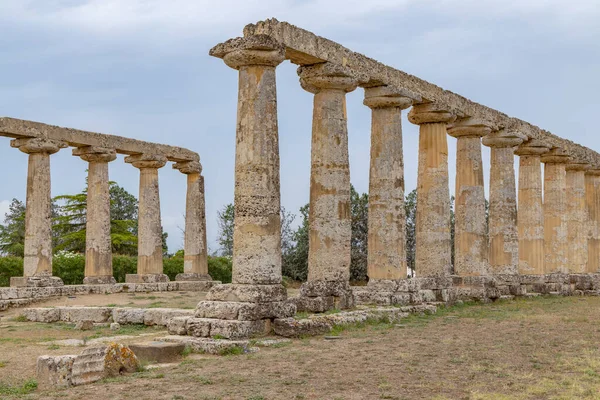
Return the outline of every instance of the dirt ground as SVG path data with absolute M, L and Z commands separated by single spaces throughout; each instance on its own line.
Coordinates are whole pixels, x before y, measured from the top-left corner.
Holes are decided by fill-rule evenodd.
M 53 399 L 246 399 L 600 399 L 600 298 L 569 297 L 508 301 L 485 305 L 465 305 L 442 310 L 435 316 L 412 317 L 399 325 L 380 324 L 354 327 L 334 333 L 342 336 L 339 340 L 327 340 L 322 336 L 302 339 L 274 348 L 261 348 L 257 353 L 223 356 L 190 354 L 179 364 L 110 379 L 92 385 L 54 391 L 35 390 L 35 358 L 42 354 L 77 354 L 82 348 L 48 347 L 47 340 L 68 337 L 115 335 L 106 328 L 87 333 L 75 331 L 69 326 L 3 321 L 0 325 L 0 398 Z M 125 334 L 165 334 L 153 328 L 126 328 Z

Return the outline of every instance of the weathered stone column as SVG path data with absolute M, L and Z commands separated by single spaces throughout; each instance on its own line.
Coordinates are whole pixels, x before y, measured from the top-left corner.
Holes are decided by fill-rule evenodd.
M 168 282 L 169 278 L 163 272 L 163 260 L 162 231 L 160 207 L 160 198 L 158 176 L 158 169 L 163 167 L 168 160 L 163 155 L 142 154 L 125 157 L 125 161 L 140 170 L 140 182 L 138 206 L 138 251 L 137 274 L 126 274 L 126 283 L 143 283 Z
M 348 68 L 329 63 L 319 64 L 299 67 L 298 72 L 303 89 L 315 94 L 314 99 L 312 132 L 309 230 L 308 282 L 302 286 L 301 293 L 304 297 L 317 298 L 327 302 L 323 307 L 306 306 L 308 310 L 317 311 L 334 307 L 347 308 L 353 305 L 352 293 L 349 286 L 351 247 L 350 185 L 346 104 L 346 93 L 353 91 L 361 81 L 365 81 L 366 77 L 357 75 Z
M 419 142 L 419 158 L 417 184 L 416 245 L 415 273 L 417 277 L 449 276 L 452 272 L 451 257 L 450 212 L 450 198 L 449 193 L 448 168 L 447 124 L 455 119 L 454 115 L 433 103 L 415 105 L 409 113 L 408 118 L 411 123 L 420 125 Z
M 176 275 L 176 281 L 186 281 L 213 280 L 208 273 L 207 250 L 205 206 L 204 187 L 204 178 L 201 174 L 202 168 L 199 162 L 190 162 L 179 162 L 173 165 L 173 168 L 178 170 L 182 173 L 187 175 L 187 185 L 184 244 L 184 272 Z
M 566 178 L 566 171 L 565 166 L 570 161 L 570 157 L 562 150 L 558 148 L 553 148 L 550 152 L 542 156 L 541 161 L 545 163 L 544 170 L 544 227 L 545 271 L 547 273 L 568 273 L 567 261 L 568 251 L 567 233 Z
M 514 147 L 522 143 L 526 136 L 516 132 L 503 130 L 493 132 L 482 140 L 484 145 L 491 147 L 491 158 L 489 214 L 489 234 L 490 246 L 489 261 L 490 267 L 489 271 L 491 275 L 508 274 L 518 274 L 519 251 L 518 240 L 516 190 L 514 164 Z
M 457 139 L 455 214 L 455 245 L 454 274 L 462 276 L 481 276 L 487 274 L 488 266 L 488 243 L 484 185 L 481 149 L 481 137 L 488 135 L 492 130 L 485 122 L 469 118 L 455 122 L 448 130 L 448 134 Z
M 586 204 L 587 226 L 588 237 L 587 238 L 587 249 L 588 247 L 586 273 L 596 273 L 600 272 L 600 169 L 596 168 L 585 171 L 585 192 Z
M 23 139 L 11 140 L 11 146 L 29 155 L 26 202 L 24 254 L 24 277 L 11 277 L 10 286 L 59 286 L 64 284 L 59 277 L 52 277 L 52 231 L 51 196 L 50 155 L 68 146 L 64 143 L 42 138 Z
M 270 332 L 272 319 L 293 316 L 296 310 L 295 306 L 287 301 L 287 292 L 282 283 L 281 259 L 280 186 L 276 83 L 276 67 L 285 59 L 285 48 L 269 36 L 258 35 L 229 40 L 212 48 L 209 55 L 221 58 L 230 67 L 238 70 L 239 84 L 236 141 L 235 190 L 235 217 L 233 260 L 233 283 L 213 286 L 207 294 L 206 299 L 198 304 L 195 318 L 188 321 L 188 334 L 199 336 L 222 336 L 226 338 L 240 338 Z
M 567 270 L 571 273 L 586 273 L 588 251 L 587 247 L 588 231 L 586 209 L 585 180 L 585 171 L 590 168 L 590 164 L 573 162 L 566 165 L 567 234 Z
M 549 151 L 549 147 L 537 140 L 529 140 L 518 147 L 515 152 L 519 157 L 518 213 L 517 217 L 518 223 L 519 255 L 519 274 L 526 275 L 539 275 L 544 274 L 544 221 L 542 192 L 541 155 Z
M 372 109 L 370 177 L 369 178 L 368 261 L 367 272 L 370 285 L 377 281 L 402 279 L 407 277 L 406 250 L 406 220 L 404 202 L 404 173 L 401 116 L 401 111 L 411 106 L 414 99 L 402 95 L 402 92 L 387 86 L 379 86 L 365 89 L 365 97 L 364 104 Z
M 87 146 L 73 149 L 73 155 L 78 156 L 88 163 L 88 179 L 86 225 L 86 252 L 84 284 L 112 284 L 117 282 L 113 276 L 112 259 L 111 225 L 109 183 L 109 172 L 108 163 L 116 159 L 116 150 Z

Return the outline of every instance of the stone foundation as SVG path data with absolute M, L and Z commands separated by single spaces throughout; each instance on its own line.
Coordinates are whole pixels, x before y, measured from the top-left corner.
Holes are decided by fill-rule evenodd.
M 354 307 L 354 297 L 351 287 L 347 281 L 329 281 L 315 280 L 303 283 L 300 289 L 300 296 L 289 300 L 294 302 L 298 311 L 319 312 L 323 312 L 334 309 L 349 309 Z
M 126 280 L 125 278 L 126 283 L 162 283 L 170 281 L 166 274 L 126 274 Z
M 93 276 L 85 277 L 83 281 L 84 286 L 85 285 L 99 285 L 112 284 L 116 284 L 116 279 L 111 275 L 109 276 Z
M 58 287 L 65 286 L 61 278 L 53 276 L 49 274 L 40 274 L 32 276 L 24 277 L 10 277 L 10 287 L 33 287 L 37 288 L 42 287 Z
M 176 275 L 175 281 L 211 281 L 212 277 L 211 276 L 207 274 L 193 273 L 180 273 Z

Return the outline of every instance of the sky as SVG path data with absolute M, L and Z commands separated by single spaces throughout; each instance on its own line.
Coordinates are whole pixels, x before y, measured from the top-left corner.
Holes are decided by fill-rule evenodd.
M 273 17 L 296 25 L 384 63 L 591 148 L 600 150 L 595 118 L 600 107 L 600 9 L 597 0 L 369 0 L 218 0 L 0 0 L 0 115 L 185 147 L 199 153 L 205 178 L 209 251 L 217 251 L 217 211 L 233 200 L 237 72 L 207 53 L 217 43 L 241 35 L 244 25 Z M 295 66 L 286 61 L 277 70 L 282 205 L 292 213 L 308 202 L 309 190 L 312 95 L 300 88 Z M 368 192 L 369 173 L 370 110 L 362 104 L 364 92 L 360 88 L 347 95 L 351 181 L 359 192 Z M 159 171 L 163 228 L 169 233 L 168 245 L 171 253 L 183 247 L 186 178 L 168 165 Z M 4 216 L 11 198 L 25 199 L 27 155 L 10 147 L 8 138 L 0 138 L 0 216 Z M 65 149 L 51 157 L 52 195 L 80 192 L 85 186 L 86 163 Z M 418 129 L 402 116 L 406 193 L 416 187 Z M 120 157 L 110 164 L 110 177 L 137 197 L 139 172 Z M 449 137 L 450 192 L 454 191 L 455 139 Z M 486 185 L 489 177 L 489 148 L 483 147 Z

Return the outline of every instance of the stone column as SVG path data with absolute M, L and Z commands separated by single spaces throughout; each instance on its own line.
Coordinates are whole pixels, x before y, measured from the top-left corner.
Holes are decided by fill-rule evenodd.
M 409 113 L 408 118 L 411 123 L 419 125 L 419 157 L 417 182 L 416 247 L 415 272 L 417 277 L 449 276 L 452 272 L 451 257 L 450 214 L 450 198 L 449 193 L 448 168 L 447 124 L 455 119 L 455 115 L 433 103 L 415 105 Z
M 387 86 L 379 86 L 365 89 L 365 97 L 364 104 L 372 109 L 370 177 L 369 178 L 368 261 L 367 272 L 370 284 L 377 281 L 404 279 L 407 275 L 406 252 L 406 220 L 404 202 L 404 173 L 402 141 L 401 111 L 412 105 L 413 99 L 403 96 L 399 91 Z
M 585 171 L 590 168 L 590 164 L 573 162 L 566 165 L 566 175 L 567 225 L 567 268 L 568 272 L 577 274 L 586 272 L 587 268 L 587 257 L 588 253 L 587 244 L 588 236 L 586 208 L 585 181 Z
M 314 101 L 312 132 L 309 231 L 308 280 L 301 288 L 301 295 L 314 298 L 331 299 L 324 308 L 347 308 L 353 306 L 353 298 L 349 286 L 351 247 L 350 185 L 346 104 L 346 93 L 353 91 L 366 78 L 358 75 L 348 68 L 329 63 L 323 63 L 314 65 L 299 67 L 298 72 L 303 89 L 315 94 Z M 317 311 L 318 307 L 309 307 L 310 310 Z
M 585 171 L 585 194 L 586 202 L 587 230 L 588 234 L 587 239 L 587 263 L 586 272 L 591 273 L 596 273 L 600 272 L 600 169 L 596 168 Z
M 87 146 L 73 149 L 73 155 L 78 156 L 88 163 L 88 179 L 86 225 L 86 252 L 84 284 L 113 284 L 117 281 L 113 278 L 112 257 L 111 225 L 108 163 L 116 159 L 116 150 Z
M 516 191 L 514 164 L 514 148 L 523 142 L 525 136 L 517 132 L 502 130 L 493 132 L 489 135 L 483 138 L 483 144 L 491 148 L 490 192 L 489 209 L 489 252 L 490 274 L 494 275 L 505 274 L 512 275 L 518 273 L 519 252 L 518 241 Z
M 518 213 L 517 217 L 518 223 L 519 253 L 519 274 L 526 275 L 539 275 L 544 274 L 544 221 L 542 192 L 541 155 L 549 151 L 549 147 L 537 140 L 529 140 L 518 147 L 515 152 L 519 157 Z
M 163 272 L 163 259 L 162 232 L 158 175 L 158 169 L 163 167 L 168 160 L 163 155 L 142 154 L 140 155 L 132 155 L 125 158 L 126 162 L 131 164 L 140 170 L 140 182 L 138 206 L 138 251 L 137 274 L 126 274 L 126 283 L 145 283 L 168 282 L 169 278 Z
M 23 138 L 11 140 L 11 146 L 29 155 L 26 201 L 24 256 L 24 277 L 11 277 L 10 286 L 63 286 L 62 280 L 57 277 L 52 277 L 52 231 L 51 196 L 50 155 L 68 146 L 64 143 L 43 138 Z
M 186 162 L 179 162 L 173 165 L 173 168 L 178 170 L 182 173 L 187 175 L 187 185 L 184 244 L 184 272 L 176 276 L 176 281 L 188 281 L 213 280 L 208 273 L 207 250 L 205 206 L 204 187 L 204 178 L 201 174 L 202 168 L 199 162 L 191 161 Z
M 487 274 L 488 266 L 488 243 L 483 171 L 481 151 L 481 137 L 488 135 L 492 130 L 485 122 L 468 118 L 454 123 L 448 130 L 448 134 L 457 139 L 455 214 L 455 243 L 454 274 L 462 276 L 481 276 Z
M 545 273 L 568 273 L 567 261 L 568 251 L 567 233 L 566 178 L 566 171 L 565 166 L 571 160 L 565 152 L 558 148 L 553 148 L 550 152 L 544 155 L 541 160 L 545 163 L 544 170 L 544 229 Z

